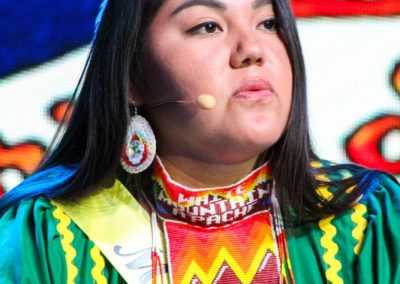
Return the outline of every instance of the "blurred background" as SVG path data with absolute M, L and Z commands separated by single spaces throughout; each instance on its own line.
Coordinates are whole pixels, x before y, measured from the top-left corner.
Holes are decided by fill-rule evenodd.
M 318 154 L 323 158 L 338 162 L 353 162 L 372 168 L 382 169 L 396 175 L 400 181 L 400 0 L 347 0 L 292 0 L 292 6 L 296 17 L 306 63 L 309 98 L 310 123 L 313 143 Z M 67 0 L 49 1 L 45 0 L 23 1 L 0 0 L 0 195 L 14 187 L 33 171 L 40 161 L 56 130 L 69 98 L 73 92 L 83 68 L 94 29 L 94 24 L 101 0 Z

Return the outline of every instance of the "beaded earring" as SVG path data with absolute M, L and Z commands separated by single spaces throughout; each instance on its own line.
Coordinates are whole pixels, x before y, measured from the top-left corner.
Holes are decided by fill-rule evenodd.
M 138 115 L 136 106 L 134 106 L 134 113 L 131 119 L 128 129 L 125 143 L 123 149 L 121 160 L 121 164 L 124 170 L 132 174 L 136 174 L 141 172 L 148 168 L 151 164 L 155 156 L 156 150 L 156 142 L 154 134 L 147 120 L 143 116 Z

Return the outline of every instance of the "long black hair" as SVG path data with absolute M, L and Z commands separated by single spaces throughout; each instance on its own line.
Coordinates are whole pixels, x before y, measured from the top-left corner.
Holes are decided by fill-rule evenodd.
M 59 139 L 54 140 L 55 146 L 39 167 L 38 172 L 62 164 L 77 164 L 76 172 L 59 188 L 38 192 L 27 192 L 16 188 L 5 195 L 0 202 L 0 210 L 4 210 L 20 200 L 40 195 L 50 198 L 60 198 L 69 199 L 82 197 L 95 188 L 109 184 L 117 177 L 121 179 L 133 193 L 139 188 L 145 188 L 150 183 L 151 169 L 137 175 L 126 175 L 120 169 L 119 162 L 127 130 L 129 117 L 128 90 L 129 84 L 140 84 L 141 58 L 146 31 L 153 18 L 162 4 L 164 0 L 108 0 L 103 3 L 91 50 L 80 81 L 71 101 L 74 107 L 70 120 L 65 123 L 65 130 L 58 132 Z M 275 0 L 273 5 L 279 26 L 278 32 L 286 47 L 293 71 L 293 96 L 291 110 L 286 130 L 276 144 L 260 157 L 269 159 L 277 187 L 277 194 L 286 217 L 295 216 L 299 220 L 319 217 L 341 211 L 352 206 L 353 202 L 363 189 L 362 185 L 353 190 L 353 194 L 344 199 L 341 193 L 328 200 L 321 197 L 315 189 L 325 181 L 319 181 L 314 176 L 339 169 L 332 167 L 312 168 L 311 161 L 319 159 L 312 150 L 308 127 L 305 72 L 301 47 L 294 18 L 288 1 Z M 337 192 L 343 193 L 348 186 L 359 183 L 365 172 L 353 166 L 356 171 L 355 175 L 344 182 L 336 182 Z

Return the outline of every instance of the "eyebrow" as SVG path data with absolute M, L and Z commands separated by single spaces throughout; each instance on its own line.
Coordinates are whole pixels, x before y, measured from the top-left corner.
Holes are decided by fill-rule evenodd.
M 223 11 L 227 10 L 227 6 L 223 3 L 219 1 L 215 0 L 191 0 L 186 2 L 178 7 L 172 12 L 171 16 L 173 16 L 186 9 L 193 6 L 204 6 L 212 8 Z M 254 0 L 252 3 L 252 7 L 253 9 L 257 9 L 263 6 L 267 5 L 272 4 L 272 0 Z
M 204 6 L 213 8 L 219 10 L 223 11 L 227 9 L 226 5 L 223 3 L 219 1 L 215 0 L 191 0 L 187 2 L 186 2 L 178 7 L 172 12 L 171 16 L 173 16 L 177 14 L 183 10 L 193 6 Z
M 252 7 L 253 9 L 257 9 L 263 6 L 267 5 L 272 4 L 272 0 L 255 0 L 254 2 L 253 0 Z

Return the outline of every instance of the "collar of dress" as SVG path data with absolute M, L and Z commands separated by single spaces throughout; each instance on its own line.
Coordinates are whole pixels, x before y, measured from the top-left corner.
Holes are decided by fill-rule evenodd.
M 150 204 L 160 217 L 166 220 L 174 220 L 200 227 L 209 228 L 229 225 L 257 212 L 263 210 L 268 210 L 271 206 L 271 197 L 273 186 L 273 182 L 268 165 L 265 164 L 255 169 L 245 177 L 233 184 L 221 187 L 205 188 L 191 188 L 183 185 L 173 180 L 169 175 L 160 159 L 156 156 L 155 165 L 155 171 L 153 177 L 153 185 L 152 189 L 144 192 Z

